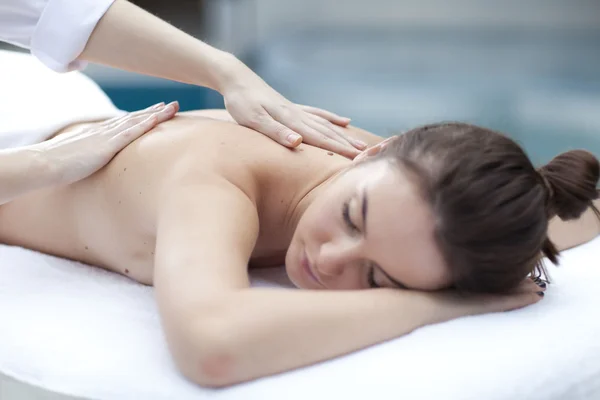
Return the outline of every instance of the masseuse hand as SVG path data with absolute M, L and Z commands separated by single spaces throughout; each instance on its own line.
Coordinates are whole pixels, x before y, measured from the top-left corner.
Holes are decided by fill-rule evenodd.
M 53 170 L 52 176 L 56 177 L 54 184 L 68 184 L 82 179 L 92 174 L 104 166 L 120 151 L 129 144 L 153 128 L 158 124 L 173 117 L 179 108 L 178 103 L 174 102 L 167 105 L 161 103 L 146 109 L 108 120 L 98 124 L 92 124 L 76 131 L 61 135 L 30 147 L 40 153 L 48 167 Z
M 226 75 L 222 80 L 219 90 L 224 97 L 226 109 L 238 124 L 254 129 L 266 135 L 277 142 L 288 147 L 296 147 L 302 142 L 335 152 L 346 157 L 353 158 L 366 148 L 366 144 L 347 135 L 341 127 L 347 126 L 351 120 L 322 109 L 294 104 L 273 89 L 246 66 L 235 58 L 230 60 Z

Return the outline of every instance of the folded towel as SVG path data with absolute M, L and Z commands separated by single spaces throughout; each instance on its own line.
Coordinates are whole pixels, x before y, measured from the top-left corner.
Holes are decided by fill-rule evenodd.
M 191 384 L 179 375 L 170 357 L 160 325 L 152 288 L 138 284 L 122 276 L 74 262 L 15 247 L 0 245 L 0 372 L 28 383 L 55 392 L 97 399 L 332 399 L 443 399 L 448 400 L 553 399 L 586 400 L 600 399 L 600 273 L 596 255 L 600 253 L 599 239 L 564 253 L 561 266 L 549 268 L 554 281 L 542 302 L 517 311 L 464 318 L 419 329 L 409 335 L 327 362 L 221 390 L 204 389 Z M 290 286 L 283 269 L 275 268 L 253 272 L 253 286 Z

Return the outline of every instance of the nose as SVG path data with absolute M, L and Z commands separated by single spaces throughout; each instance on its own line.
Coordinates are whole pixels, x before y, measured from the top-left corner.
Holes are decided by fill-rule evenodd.
M 324 276 L 328 276 L 332 277 L 341 275 L 347 267 L 353 264 L 357 259 L 358 246 L 354 243 L 349 242 L 339 243 L 330 242 L 322 245 L 317 258 L 315 261 L 315 267 L 320 274 Z

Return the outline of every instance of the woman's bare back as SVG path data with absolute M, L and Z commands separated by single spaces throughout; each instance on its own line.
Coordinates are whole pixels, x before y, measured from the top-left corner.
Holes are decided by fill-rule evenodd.
M 225 178 L 246 193 L 256 204 L 261 222 L 261 232 L 252 257 L 256 264 L 282 264 L 288 239 L 281 236 L 281 226 L 289 208 L 298 197 L 350 162 L 346 159 L 314 147 L 302 145 L 297 150 L 290 150 L 253 131 L 230 122 L 211 118 L 227 119 L 221 111 L 202 111 L 180 114 L 171 121 L 162 124 L 118 154 L 105 168 L 87 179 L 68 186 L 41 190 L 0 207 L 0 243 L 16 245 L 98 266 L 127 275 L 138 281 L 148 284 L 152 284 L 157 212 L 162 197 L 170 195 L 166 190 L 169 181 L 183 169 L 193 169 L 198 172 L 198 180 L 205 180 L 208 185 L 216 178 Z M 58 133 L 63 134 L 80 126 L 73 126 Z

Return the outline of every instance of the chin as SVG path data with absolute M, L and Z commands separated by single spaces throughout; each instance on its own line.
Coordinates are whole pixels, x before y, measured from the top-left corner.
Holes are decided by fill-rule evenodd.
M 296 288 L 300 289 L 304 289 L 306 288 L 299 284 L 299 280 L 295 279 L 294 276 L 293 269 L 290 269 L 290 268 L 286 262 L 285 268 L 287 276 L 289 280 Z
M 292 247 L 290 246 L 286 252 L 285 261 L 284 267 L 289 280 L 298 288 L 303 289 L 303 287 L 299 284 L 297 279 L 295 279 L 294 275 L 294 270 L 296 270 L 297 272 L 298 267 L 297 263 L 294 263 L 294 261 L 290 251 Z

